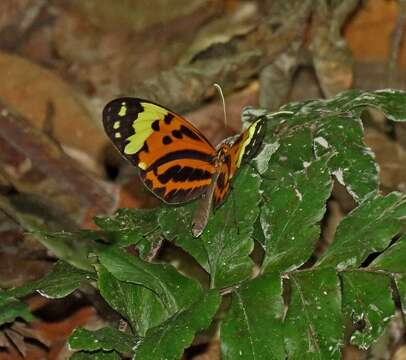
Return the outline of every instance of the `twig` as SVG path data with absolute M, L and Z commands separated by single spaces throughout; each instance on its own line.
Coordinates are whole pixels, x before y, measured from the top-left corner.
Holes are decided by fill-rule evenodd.
M 387 83 L 388 87 L 393 87 L 395 82 L 397 64 L 400 48 L 404 34 L 404 31 L 406 23 L 406 0 L 399 0 L 399 12 L 398 17 L 393 30 L 390 36 L 391 38 L 391 43 L 389 56 L 388 63 L 388 74 Z
M 2 49 L 5 49 L 9 51 L 17 51 L 22 42 L 29 37 L 31 33 L 37 29 L 41 24 L 41 18 L 46 8 L 49 4 L 49 0 L 38 0 L 32 2 L 13 22 L 0 32 L 0 42 Z

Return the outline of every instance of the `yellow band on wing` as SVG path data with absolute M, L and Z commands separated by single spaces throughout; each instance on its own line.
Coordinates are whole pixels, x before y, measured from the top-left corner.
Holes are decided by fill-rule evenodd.
M 238 154 L 237 167 L 240 167 L 242 159 L 244 155 L 246 146 L 250 143 L 255 133 L 255 130 L 259 120 L 258 120 L 250 126 L 248 130 L 248 136 L 245 141 L 241 144 L 240 150 Z
M 134 120 L 132 125 L 135 133 L 126 139 L 129 143 L 124 147 L 124 153 L 128 155 L 132 155 L 138 152 L 143 146 L 146 140 L 154 131 L 151 126 L 154 121 L 159 120 L 163 120 L 166 115 L 169 114 L 167 110 L 159 106 L 149 103 L 142 102 L 140 103 L 144 110 L 138 114 L 137 118 Z

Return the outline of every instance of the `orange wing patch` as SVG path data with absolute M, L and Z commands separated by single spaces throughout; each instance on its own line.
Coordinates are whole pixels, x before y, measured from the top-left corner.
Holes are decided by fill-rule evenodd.
M 105 129 L 110 138 L 118 149 L 130 162 L 139 167 L 141 177 L 145 185 L 157 196 L 167 203 L 182 203 L 196 198 L 206 191 L 212 180 L 212 176 L 215 172 L 214 161 L 217 152 L 200 132 L 182 117 L 167 109 L 145 100 L 130 98 L 121 98 L 112 101 L 105 106 L 103 113 L 103 121 Z
M 230 169 L 229 165 L 225 162 L 223 162 L 218 170 L 219 175 L 218 175 L 213 195 L 214 197 L 213 201 L 214 205 L 214 208 L 216 208 L 221 205 L 221 204 L 224 200 L 226 196 L 229 192 L 231 187 L 230 180 L 231 180 L 230 175 Z

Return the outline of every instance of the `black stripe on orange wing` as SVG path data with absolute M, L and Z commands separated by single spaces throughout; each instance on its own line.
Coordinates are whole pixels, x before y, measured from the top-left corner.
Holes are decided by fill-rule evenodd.
M 220 206 L 226 197 L 229 192 L 231 187 L 230 184 L 231 179 L 230 175 L 231 165 L 231 158 L 229 155 L 225 157 L 225 161 L 223 162 L 218 170 L 218 174 L 214 191 L 213 195 L 213 199 L 214 209 Z
M 170 186 L 153 187 L 151 180 L 145 177 L 143 181 L 146 187 L 152 191 L 156 196 L 166 203 L 171 204 L 178 204 L 187 202 L 197 198 L 206 192 L 212 180 L 206 181 L 202 181 L 199 183 L 195 182 L 191 183 L 186 187 L 180 184 L 175 184 L 171 183 Z
M 140 170 L 140 174 L 146 186 L 161 199 L 168 203 L 180 203 L 189 201 L 196 198 L 205 192 L 207 188 L 211 183 L 214 172 L 214 167 L 206 161 L 200 159 L 186 158 L 176 158 L 162 164 L 158 167 L 152 167 L 148 171 Z
M 148 148 L 148 152 L 141 151 L 137 156 L 140 163 L 146 165 L 145 170 L 140 166 L 140 174 L 143 179 L 146 186 L 161 199 L 168 203 L 182 203 L 195 199 L 205 192 L 210 183 L 215 170 L 213 163 L 215 152 L 214 148 L 208 145 L 200 139 L 200 135 L 195 133 L 193 127 L 189 128 L 187 123 L 179 124 L 175 120 L 170 124 L 161 123 L 159 132 L 154 132 L 146 141 Z
M 160 157 L 155 160 L 146 170 L 147 171 L 153 170 L 155 172 L 161 167 L 169 163 L 178 162 L 182 162 L 190 160 L 197 160 L 203 162 L 204 164 L 208 164 L 212 163 L 213 159 L 213 155 L 197 150 L 193 149 L 189 149 L 185 148 L 187 149 L 182 149 L 170 152 L 165 153 Z

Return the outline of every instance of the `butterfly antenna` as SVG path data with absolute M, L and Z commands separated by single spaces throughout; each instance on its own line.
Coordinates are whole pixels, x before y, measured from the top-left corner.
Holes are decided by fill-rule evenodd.
M 213 85 L 217 90 L 222 101 L 223 108 L 224 120 L 225 127 L 227 127 L 227 117 L 226 112 L 225 99 L 223 94 L 222 89 L 220 85 L 216 83 L 213 84 Z

